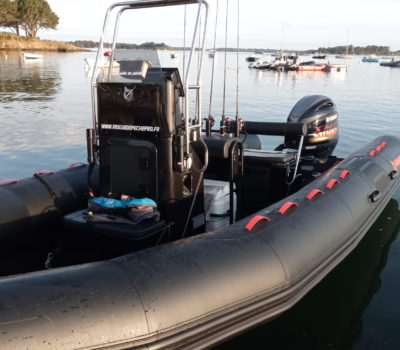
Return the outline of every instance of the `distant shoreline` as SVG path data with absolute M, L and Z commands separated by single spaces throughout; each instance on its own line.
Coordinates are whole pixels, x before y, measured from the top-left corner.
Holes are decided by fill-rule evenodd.
M 23 36 L 18 36 L 14 34 L 0 32 L 0 51 L 44 51 L 67 52 L 78 52 L 91 51 L 86 49 L 78 47 L 74 45 L 63 42 L 35 39 Z

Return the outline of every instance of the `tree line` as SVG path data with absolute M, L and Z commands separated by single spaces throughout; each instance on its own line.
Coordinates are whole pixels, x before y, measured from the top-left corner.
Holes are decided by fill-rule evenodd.
M 349 45 L 348 50 L 349 53 L 353 53 L 357 55 L 367 55 L 371 54 L 380 55 L 390 55 L 390 50 L 389 46 L 384 46 L 370 45 L 363 47 L 351 45 Z M 318 50 L 318 52 L 322 52 L 330 54 L 342 54 L 347 51 L 346 50 L 346 46 L 338 46 L 334 47 L 330 47 L 326 48 L 321 46 Z
M 170 46 L 164 43 L 150 42 L 146 42 L 141 44 L 127 43 L 116 43 L 116 49 L 143 49 L 147 48 L 165 50 L 183 50 L 183 47 L 178 47 Z M 384 46 L 370 45 L 363 47 L 358 46 L 354 47 L 350 44 L 348 51 L 357 55 L 366 55 L 373 54 L 381 56 L 382 55 L 390 55 L 391 53 L 388 46 Z M 313 49 L 300 51 L 296 50 L 284 50 L 287 51 L 294 51 L 300 54 L 306 55 L 315 53 L 316 51 L 334 55 L 335 54 L 343 54 L 346 50 L 346 46 L 338 46 L 334 47 L 321 47 L 317 49 Z M 97 48 L 100 43 L 90 40 L 78 40 L 66 42 L 68 43 L 83 48 Z M 239 48 L 241 52 L 255 52 L 260 54 L 263 53 L 275 53 L 279 54 L 280 50 L 272 49 L 242 48 Z M 238 48 L 227 48 L 227 52 L 236 52 Z M 103 47 L 111 48 L 112 43 L 105 43 Z M 225 48 L 216 48 L 217 51 L 225 52 Z M 190 48 L 186 46 L 185 50 L 190 50 Z
M 162 49 L 170 49 L 172 48 L 164 43 L 148 42 L 146 42 L 141 44 L 127 43 L 116 43 L 116 48 L 119 49 L 143 49 L 147 48 Z M 66 43 L 71 44 L 78 47 L 85 48 L 96 48 L 99 46 L 99 42 L 97 42 L 89 40 L 77 40 L 73 41 L 70 41 Z M 112 44 L 110 43 L 104 43 L 104 47 L 109 48 L 111 48 Z
M 9 29 L 19 36 L 21 28 L 29 38 L 36 38 L 38 30 L 42 28 L 47 29 L 56 29 L 60 18 L 52 11 L 50 5 L 44 0 L 0 0 L 0 26 Z

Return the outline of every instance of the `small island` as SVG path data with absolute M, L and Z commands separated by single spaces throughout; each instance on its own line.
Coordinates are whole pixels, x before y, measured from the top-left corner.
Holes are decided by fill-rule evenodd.
M 55 41 L 37 39 L 24 36 L 20 36 L 13 34 L 0 32 L 0 50 L 16 50 L 39 51 L 48 51 L 69 52 L 88 51 L 84 49 L 67 43 Z
M 40 40 L 37 36 L 38 29 L 56 29 L 60 18 L 53 12 L 46 0 L 21 0 L 17 1 L 5 0 L 0 0 L 0 27 L 12 32 L 0 32 L 0 50 L 19 50 L 42 51 L 75 52 L 84 50 L 73 45 L 62 42 L 46 40 Z M 22 31 L 26 34 L 21 36 Z

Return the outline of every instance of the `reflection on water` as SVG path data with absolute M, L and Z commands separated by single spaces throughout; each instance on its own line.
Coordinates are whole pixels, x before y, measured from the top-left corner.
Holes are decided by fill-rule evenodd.
M 36 101 L 53 99 L 58 90 L 61 79 L 59 74 L 59 70 L 55 61 L 32 60 L 24 60 L 22 56 L 16 53 L 7 54 L 7 58 L 3 57 L 2 63 L 0 66 L 0 102 L 23 101 Z
M 400 339 L 397 327 L 400 316 L 397 312 L 398 307 L 390 313 L 393 309 L 392 300 L 381 303 L 379 307 L 389 313 L 391 318 L 388 322 L 388 314 L 376 313 L 369 317 L 373 319 L 365 320 L 366 316 L 382 286 L 381 274 L 388 260 L 389 251 L 397 237 L 400 226 L 400 213 L 397 201 L 392 199 L 382 214 L 369 231 L 356 249 L 319 284 L 294 307 L 274 320 L 243 335 L 235 338 L 215 348 L 219 350 L 228 349 L 302 349 L 309 350 L 330 349 L 341 350 L 353 348 L 360 349 L 400 349 Z M 382 332 L 381 328 L 388 326 L 392 327 L 391 332 Z
M 66 166 L 65 159 L 72 161 L 84 161 L 83 152 L 75 146 L 84 147 L 85 128 L 90 126 L 91 122 L 90 111 L 90 93 L 89 84 L 83 73 L 83 53 L 73 54 L 44 53 L 43 60 L 24 60 L 18 52 L 9 52 L 0 56 L 0 122 L 2 126 L 0 130 L 0 160 L 2 160 L 0 171 L 0 178 L 19 178 L 29 176 L 39 168 L 44 167 L 52 169 L 62 168 Z

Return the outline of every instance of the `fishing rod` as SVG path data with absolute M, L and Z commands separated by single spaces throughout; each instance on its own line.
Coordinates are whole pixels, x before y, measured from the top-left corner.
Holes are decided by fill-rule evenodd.
M 225 42 L 224 63 L 224 70 L 223 91 L 223 95 L 222 114 L 221 125 L 220 129 L 220 133 L 222 136 L 226 134 L 225 116 L 226 102 L 226 88 L 227 58 L 227 47 L 228 27 L 228 12 L 229 8 L 228 3 L 229 5 L 229 0 L 226 0 L 226 20 L 225 27 L 226 25 L 225 32 Z
M 208 116 L 210 117 L 213 115 L 211 114 L 212 108 L 213 86 L 214 81 L 215 63 L 216 42 L 217 31 L 218 13 L 219 0 L 217 0 L 216 7 L 215 27 L 214 34 L 214 40 L 213 49 L 214 55 L 212 64 L 211 79 L 210 92 L 209 107 L 209 111 Z
M 237 3 L 237 55 L 236 80 L 236 113 L 235 118 L 236 124 L 235 133 L 235 137 L 239 137 L 239 39 L 240 39 L 239 35 L 239 31 L 240 11 L 240 1 L 238 0 Z

